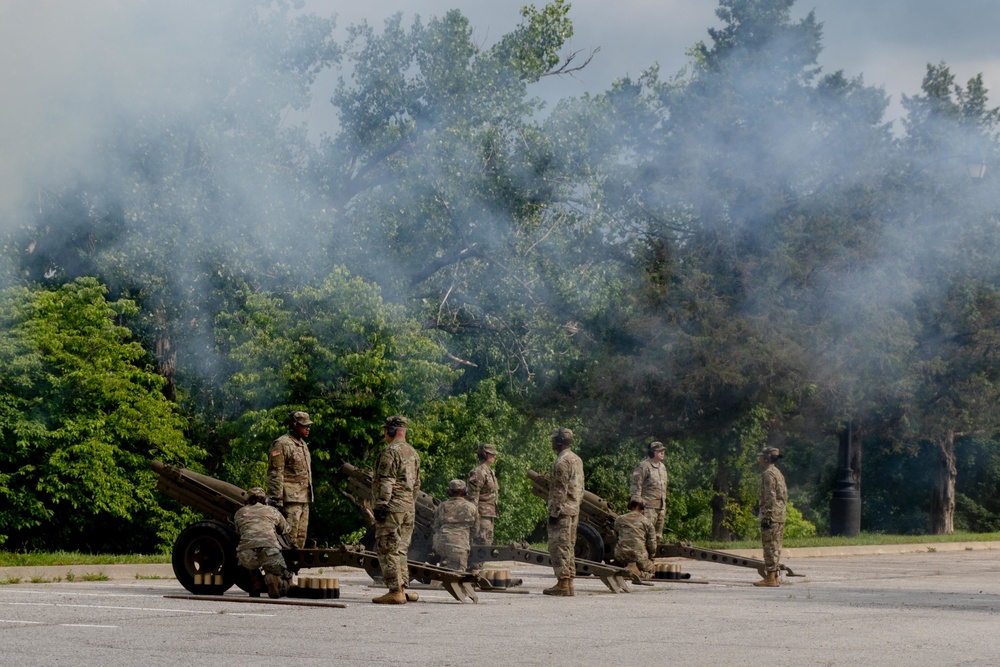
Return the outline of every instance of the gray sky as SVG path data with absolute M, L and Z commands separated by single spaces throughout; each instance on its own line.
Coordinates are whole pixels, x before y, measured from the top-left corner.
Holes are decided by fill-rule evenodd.
M 1000 25 L 1000 3 L 995 0 L 799 0 L 792 11 L 797 19 L 814 9 L 818 20 L 824 23 L 824 50 L 819 62 L 827 73 L 842 69 L 849 78 L 862 73 L 867 84 L 882 86 L 892 98 L 891 116 L 899 116 L 901 93 L 917 93 L 927 64 L 946 61 L 962 83 L 981 71 L 995 103 L 1000 103 L 1000 49 L 996 45 L 996 26 Z M 602 49 L 590 66 L 574 79 L 565 79 L 552 88 L 553 98 L 605 90 L 613 80 L 627 74 L 634 76 L 654 62 L 659 62 L 663 76 L 672 75 L 687 62 L 685 51 L 699 40 L 708 40 L 707 28 L 718 25 L 715 0 L 573 0 L 570 15 L 576 31 L 570 48 L 588 50 L 598 46 Z M 350 6 L 340 0 L 309 0 L 309 6 L 321 13 L 337 13 L 340 28 L 364 18 L 376 26 L 398 10 L 406 15 L 437 16 L 457 7 L 469 18 L 477 37 L 489 44 L 519 22 L 519 9 L 527 0 L 462 1 L 458 0 L 370 0 Z M 544 4 L 544 0 L 535 0 L 536 7 Z

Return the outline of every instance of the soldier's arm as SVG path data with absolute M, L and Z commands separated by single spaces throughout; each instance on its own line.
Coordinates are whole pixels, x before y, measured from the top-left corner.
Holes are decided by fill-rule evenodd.
M 776 497 L 776 485 L 772 475 L 764 474 L 762 477 L 762 481 L 760 507 L 760 519 L 770 521 L 772 518 Z
M 561 461 L 554 466 L 551 480 L 548 507 L 548 512 L 550 517 L 559 517 L 562 513 L 562 507 L 565 502 L 567 493 L 567 486 L 569 483 L 567 467 Z
M 276 524 L 276 530 L 278 534 L 283 535 L 287 535 L 289 528 L 285 517 L 278 512 L 276 512 L 277 517 Z
M 376 509 L 384 509 L 388 504 L 392 496 L 392 490 L 395 483 L 395 476 L 391 454 L 387 452 L 383 452 L 380 456 L 376 466 L 373 481 L 373 488 L 374 504 Z
M 478 467 L 469 472 L 467 483 L 467 499 L 474 505 L 478 507 L 478 503 L 483 481 L 478 473 Z
M 655 557 L 657 546 L 657 537 L 655 533 L 655 528 L 650 521 L 646 521 L 646 532 L 645 536 L 646 548 L 650 559 Z
M 642 499 L 642 486 L 643 482 L 642 477 L 642 466 L 640 462 L 633 471 L 630 482 L 630 500 L 641 501 Z
M 266 481 L 266 492 L 268 497 L 279 500 L 283 500 L 283 481 L 285 462 L 285 455 L 283 447 L 280 442 L 276 442 L 270 447 L 268 458 L 268 469 Z

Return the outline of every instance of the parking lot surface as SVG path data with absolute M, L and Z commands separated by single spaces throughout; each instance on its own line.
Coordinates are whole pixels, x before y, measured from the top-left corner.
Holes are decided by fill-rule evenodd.
M 615 596 L 596 579 L 577 579 L 575 598 L 550 598 L 539 593 L 554 581 L 548 569 L 507 563 L 525 593 L 480 593 L 478 604 L 460 604 L 441 590 L 419 590 L 421 601 L 397 607 L 374 605 L 369 600 L 381 592 L 362 570 L 335 568 L 321 574 L 340 578 L 342 609 L 169 598 L 189 594 L 166 571 L 161 578 L 32 583 L 28 573 L 21 583 L 0 586 L 0 664 L 23 667 L 169 665 L 217 667 L 284 664 L 299 667 L 334 664 L 439 665 L 798 665 L 1000 665 L 997 629 L 1000 622 L 1000 552 L 976 550 L 865 554 L 786 559 L 795 572 L 805 574 L 776 589 L 754 588 L 755 571 L 690 560 L 677 561 L 693 576 L 690 582 L 663 582 Z M 246 599 L 246 594 L 233 588 L 227 595 Z M 145 577 L 162 576 L 147 568 Z

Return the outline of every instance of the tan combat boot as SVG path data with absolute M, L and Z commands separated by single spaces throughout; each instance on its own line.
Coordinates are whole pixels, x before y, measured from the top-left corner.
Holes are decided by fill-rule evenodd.
M 761 587 L 779 587 L 780 585 L 778 578 L 778 573 L 775 571 L 769 571 L 760 581 L 752 583 L 754 586 Z
M 404 589 L 389 590 L 387 593 L 379 597 L 373 598 L 372 602 L 378 604 L 404 604 L 407 602 L 407 598 L 403 590 Z
M 408 591 L 404 586 L 404 592 L 405 598 L 407 602 L 415 602 L 419 600 L 419 596 L 416 592 Z
M 542 590 L 543 594 L 554 596 L 574 596 L 573 582 L 573 578 L 559 578 L 555 586 Z

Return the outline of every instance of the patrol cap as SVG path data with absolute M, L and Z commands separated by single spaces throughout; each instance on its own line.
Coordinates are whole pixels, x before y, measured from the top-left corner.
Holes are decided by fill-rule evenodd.
M 650 452 L 665 451 L 666 447 L 661 441 L 655 441 L 650 444 L 648 448 Z
M 782 456 L 779 449 L 774 447 L 765 447 L 759 452 L 759 457 L 765 459 L 769 461 L 774 462 L 781 458 Z
M 309 417 L 308 413 L 301 411 L 296 411 L 292 413 L 292 421 L 297 424 L 303 426 L 308 426 L 313 424 Z
M 261 500 L 266 500 L 266 492 L 263 488 L 259 487 L 254 487 L 249 489 L 247 493 L 248 497 L 257 498 Z
M 551 437 L 553 443 L 568 445 L 572 443 L 574 435 L 571 429 L 564 427 L 558 427 L 553 433 Z
M 453 479 L 449 482 L 448 489 L 449 492 L 462 492 L 466 491 L 466 482 L 460 479 Z
M 406 428 L 408 424 L 408 421 L 406 417 L 398 415 L 394 415 L 387 418 L 384 425 L 385 427 L 402 428 Z
M 496 448 L 491 444 L 485 443 L 481 443 L 478 447 L 478 451 L 486 454 L 496 456 L 497 452 Z

